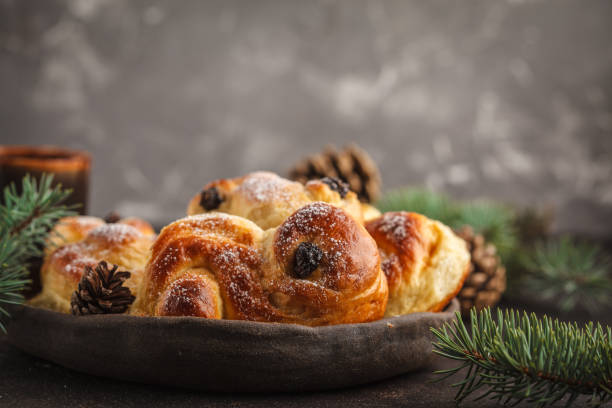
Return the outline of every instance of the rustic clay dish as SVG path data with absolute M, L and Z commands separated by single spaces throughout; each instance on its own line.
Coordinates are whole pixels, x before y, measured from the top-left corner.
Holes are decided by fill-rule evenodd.
M 26 352 L 81 372 L 131 381 L 218 391 L 298 391 L 331 389 L 376 381 L 418 369 L 427 363 L 432 354 L 430 327 L 438 327 L 454 318 L 454 312 L 459 309 L 457 300 L 453 300 L 443 313 L 418 313 L 389 318 L 369 323 L 339 325 L 313 328 L 298 325 L 205 319 L 190 317 L 136 317 L 121 315 L 74 316 L 28 306 L 12 307 L 7 339 L 16 347 Z

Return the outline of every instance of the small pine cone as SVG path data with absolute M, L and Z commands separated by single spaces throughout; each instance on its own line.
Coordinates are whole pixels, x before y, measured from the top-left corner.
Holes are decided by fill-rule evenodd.
M 380 197 L 381 179 L 378 168 L 367 152 L 355 145 L 350 145 L 340 152 L 332 146 L 328 146 L 323 152 L 307 157 L 297 164 L 289 173 L 289 178 L 304 183 L 310 180 L 327 177 L 340 179 L 348 184 L 351 190 L 355 192 L 361 201 L 368 203 L 374 202 Z
M 533 208 L 529 207 L 520 211 L 515 218 L 514 225 L 517 231 L 519 238 L 524 245 L 529 246 L 539 241 L 544 240 L 550 236 L 554 219 L 554 208 L 549 206 L 548 207 L 538 208 Z
M 114 264 L 111 270 L 105 261 L 100 261 L 95 269 L 86 265 L 84 273 L 78 285 L 78 290 L 74 292 L 71 298 L 71 307 L 73 315 L 105 314 L 111 314 L 124 313 L 133 302 L 135 298 L 131 293 L 129 288 L 122 286 L 124 282 L 131 276 L 130 272 L 124 271 L 117 271 L 118 266 Z
M 492 244 L 487 242 L 481 234 L 476 234 L 471 226 L 464 226 L 456 233 L 467 242 L 469 250 L 471 254 L 471 270 L 458 296 L 461 306 L 462 315 L 468 315 L 470 310 L 474 305 L 478 311 L 488 306 L 493 306 L 498 303 L 506 288 L 506 270 L 496 252 L 496 247 Z

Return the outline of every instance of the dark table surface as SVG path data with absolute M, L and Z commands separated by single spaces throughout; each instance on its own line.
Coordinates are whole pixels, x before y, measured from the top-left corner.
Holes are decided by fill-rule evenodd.
M 211 393 L 123 382 L 79 373 L 26 354 L 8 344 L 4 335 L 0 337 L 0 407 L 109 407 L 124 406 L 128 407 L 231 406 L 297 407 L 306 406 L 326 407 L 331 406 L 400 406 L 423 407 L 454 407 L 454 390 L 449 385 L 460 378 L 452 378 L 439 383 L 432 383 L 434 370 L 452 367 L 456 363 L 435 356 L 430 365 L 417 372 L 411 373 L 376 383 L 358 387 L 332 391 L 289 394 L 269 394 Z M 589 317 L 581 313 L 566 314 L 537 305 L 529 305 L 528 310 L 558 316 L 566 320 L 586 321 Z M 469 407 L 494 407 L 494 403 L 490 401 L 470 401 L 463 405 Z M 610 316 L 600 315 L 591 318 L 610 325 Z M 516 306 L 506 302 L 503 306 Z M 584 405 L 579 403 L 574 406 Z
M 129 383 L 82 374 L 25 354 L 2 340 L 0 344 L 0 407 L 108 407 L 123 406 L 132 407 L 234 406 L 296 407 L 301 406 L 404 406 L 419 407 L 454 407 L 453 397 L 454 391 L 448 386 L 452 381 L 446 381 L 442 384 L 428 382 L 435 376 L 431 374 L 434 369 L 449 368 L 453 364 L 436 357 L 430 366 L 420 371 L 365 386 L 333 391 L 290 394 L 239 394 L 209 393 L 180 389 Z M 495 404 L 488 402 L 466 406 L 487 407 Z

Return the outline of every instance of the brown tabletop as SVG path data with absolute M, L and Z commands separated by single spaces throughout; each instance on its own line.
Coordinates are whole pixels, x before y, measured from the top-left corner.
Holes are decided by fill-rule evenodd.
M 225 406 L 250 406 L 281 407 L 314 406 L 318 407 L 335 406 L 395 406 L 428 407 L 454 407 L 453 391 L 448 385 L 451 381 L 435 384 L 427 382 L 435 377 L 430 373 L 435 369 L 451 367 L 452 363 L 436 357 L 431 366 L 418 372 L 361 387 L 333 391 L 295 394 L 238 394 L 208 393 L 179 389 L 123 382 L 79 373 L 28 355 L 12 347 L 2 340 L 0 346 L 0 407 L 101 407 L 130 406 L 163 407 L 204 406 L 210 407 Z M 479 404 L 468 404 L 475 407 L 495 406 L 487 402 Z

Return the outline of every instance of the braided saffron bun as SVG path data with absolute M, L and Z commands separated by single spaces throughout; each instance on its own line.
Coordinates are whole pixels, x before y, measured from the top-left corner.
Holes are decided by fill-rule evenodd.
M 142 272 L 148 258 L 149 251 L 155 237 L 153 228 L 144 221 L 137 218 L 128 218 L 112 224 L 107 224 L 101 219 L 94 217 L 78 216 L 62 218 L 51 232 L 45 250 L 45 257 L 41 272 L 42 292 L 30 301 L 32 305 L 53 309 L 63 312 L 70 312 L 70 297 L 76 289 L 86 266 L 94 267 L 98 262 L 104 260 L 111 264 L 117 264 L 122 269 L 126 269 L 131 272 L 131 278 L 126 281 L 126 285 L 135 293 L 142 276 Z
M 389 289 L 389 300 L 385 316 L 427 311 L 436 312 L 441 311 L 460 290 L 469 272 L 470 256 L 465 241 L 456 236 L 450 228 L 437 221 L 432 220 L 420 214 L 405 212 L 390 212 L 366 223 L 366 228 L 378 244 L 382 262 L 382 268 L 387 278 Z
M 261 228 L 266 229 L 276 227 L 286 220 L 290 215 L 307 204 L 318 201 L 329 203 L 344 210 L 360 223 L 364 222 L 366 214 L 370 219 L 381 214 L 371 206 L 361 204 L 354 192 L 347 190 L 342 190 L 342 186 L 338 186 L 333 179 L 329 185 L 321 180 L 314 180 L 304 184 L 284 179 L 273 173 L 267 172 L 255 172 L 239 178 L 216 180 L 206 185 L 202 191 L 194 196 L 188 206 L 187 215 L 193 215 L 211 211 L 216 211 L 243 217 L 252 221 Z M 337 188 L 332 189 L 331 185 Z
M 151 258 L 145 269 L 141 290 L 132 309 L 132 314 L 163 316 L 196 316 L 208 318 L 293 323 L 313 326 L 373 321 L 384 316 L 388 292 L 386 280 L 381 268 L 376 244 L 364 228 L 342 209 L 322 202 L 313 202 L 305 205 L 286 217 L 277 227 L 265 229 L 243 217 L 215 212 L 186 217 L 170 224 L 163 229 L 152 248 Z M 259 206 L 264 224 L 273 223 L 277 217 L 266 204 Z M 280 182 L 291 194 L 300 187 Z M 288 200 L 281 207 L 284 212 L 294 204 Z M 236 205 L 243 197 L 227 205 Z

